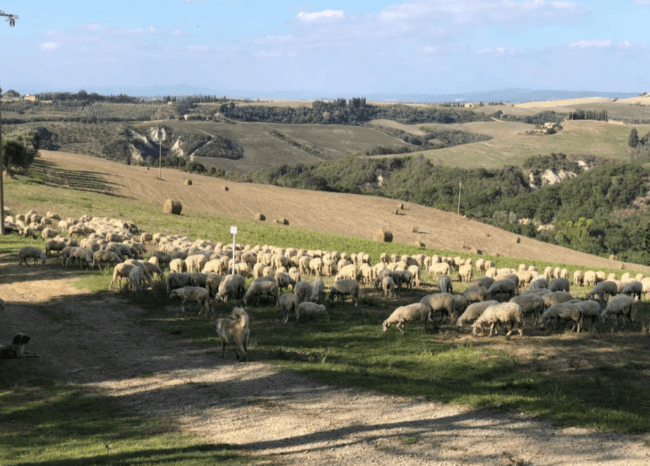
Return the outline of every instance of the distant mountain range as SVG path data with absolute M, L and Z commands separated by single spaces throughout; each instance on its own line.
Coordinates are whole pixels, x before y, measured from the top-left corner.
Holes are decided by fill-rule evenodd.
M 247 99 L 267 99 L 312 100 L 321 99 L 330 100 L 338 98 L 366 97 L 369 101 L 387 101 L 433 103 L 448 102 L 492 102 L 496 101 L 511 102 L 524 102 L 571 99 L 590 97 L 625 98 L 634 97 L 641 93 L 552 90 L 543 90 L 516 88 L 509 88 L 485 91 L 445 94 L 409 93 L 375 93 L 365 94 L 361 92 L 342 94 L 334 94 L 315 91 L 261 91 L 213 89 L 188 85 L 177 86 L 127 87 L 116 86 L 84 88 L 88 92 L 96 92 L 100 94 L 124 94 L 149 98 L 167 95 L 185 96 L 190 95 L 213 95 Z M 57 91 L 48 89 L 37 92 L 52 92 Z M 71 90 L 59 90 L 75 92 L 79 89 Z

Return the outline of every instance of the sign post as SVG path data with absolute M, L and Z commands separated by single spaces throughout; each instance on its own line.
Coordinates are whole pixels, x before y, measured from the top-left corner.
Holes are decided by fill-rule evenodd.
M 235 240 L 237 232 L 237 227 L 235 226 L 231 226 L 230 232 L 233 236 L 232 258 L 233 263 L 232 268 L 232 273 L 234 276 L 235 272 L 235 256 L 236 242 Z

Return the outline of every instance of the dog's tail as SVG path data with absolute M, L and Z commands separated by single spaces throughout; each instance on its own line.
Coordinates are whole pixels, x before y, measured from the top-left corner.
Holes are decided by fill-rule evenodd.
M 232 313 L 232 317 L 235 321 L 236 327 L 243 329 L 248 328 L 249 321 L 249 317 L 246 311 L 243 308 L 235 307 Z

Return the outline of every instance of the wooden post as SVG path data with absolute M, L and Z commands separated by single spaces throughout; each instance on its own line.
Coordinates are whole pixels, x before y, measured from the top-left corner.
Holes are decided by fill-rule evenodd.
M 460 204 L 461 196 L 462 182 L 463 181 L 459 182 L 459 194 L 458 205 L 458 209 L 457 213 L 459 214 Z

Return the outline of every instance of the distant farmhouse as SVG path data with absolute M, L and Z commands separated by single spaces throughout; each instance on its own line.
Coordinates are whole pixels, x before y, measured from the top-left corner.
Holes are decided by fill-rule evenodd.
M 39 99 L 37 95 L 35 95 L 25 94 L 23 98 L 24 100 L 28 101 L 37 102 Z

